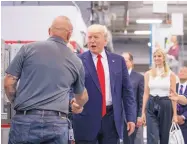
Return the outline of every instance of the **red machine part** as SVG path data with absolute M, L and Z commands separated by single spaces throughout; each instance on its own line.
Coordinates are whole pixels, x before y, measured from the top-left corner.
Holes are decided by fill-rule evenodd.
M 10 124 L 1 124 L 1 128 L 10 128 Z
M 10 40 L 6 40 L 5 43 L 8 44 L 24 44 L 34 42 L 36 41 L 27 41 L 15 40 L 17 41 Z

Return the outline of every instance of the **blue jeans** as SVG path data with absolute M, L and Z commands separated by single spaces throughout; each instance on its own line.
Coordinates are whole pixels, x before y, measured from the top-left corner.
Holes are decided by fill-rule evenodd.
M 59 116 L 43 115 L 45 116 L 39 115 L 15 115 L 12 119 L 10 131 L 9 136 L 9 143 L 7 144 L 68 144 L 68 123 L 67 119 L 63 119 Z

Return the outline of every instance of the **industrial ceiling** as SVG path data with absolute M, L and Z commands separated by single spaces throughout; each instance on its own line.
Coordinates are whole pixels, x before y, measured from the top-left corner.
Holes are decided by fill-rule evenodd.
M 183 1 L 176 1 L 168 2 L 167 11 L 167 13 L 163 14 L 153 13 L 153 2 L 145 1 L 108 1 L 103 2 L 94 2 L 94 12 L 96 13 L 95 17 L 95 21 L 99 21 L 99 23 L 101 23 L 105 24 L 109 27 L 112 32 L 114 37 L 121 38 L 141 39 L 145 39 L 149 38 L 149 35 L 138 35 L 134 34 L 134 31 L 149 31 L 150 29 L 150 24 L 140 24 L 136 23 L 137 18 L 138 19 L 161 19 L 165 24 L 167 20 L 170 21 L 171 19 L 171 13 L 183 13 L 184 17 L 184 36 L 187 35 L 187 2 Z M 98 16 L 102 18 L 98 19 L 100 18 L 97 19 Z

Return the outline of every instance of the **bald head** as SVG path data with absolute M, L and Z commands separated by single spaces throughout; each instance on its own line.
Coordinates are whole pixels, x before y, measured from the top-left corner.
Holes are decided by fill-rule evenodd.
M 71 35 L 73 28 L 71 22 L 69 18 L 65 16 L 59 16 L 55 18 L 52 23 L 50 28 L 49 29 L 49 35 L 52 36 L 56 36 L 60 37 L 66 42 L 68 42 L 71 36 Z

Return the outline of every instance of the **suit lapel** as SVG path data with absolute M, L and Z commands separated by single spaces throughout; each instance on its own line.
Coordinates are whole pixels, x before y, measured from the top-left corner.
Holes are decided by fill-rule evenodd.
M 99 90 L 101 93 L 101 91 L 98 78 L 96 69 L 93 61 L 92 56 L 90 52 L 90 51 L 86 52 L 85 51 L 84 60 L 85 66 L 86 66 L 92 78 L 92 79 Z M 108 61 L 109 71 L 110 79 L 111 91 L 112 95 L 113 95 L 116 78 L 116 76 L 114 75 L 116 75 L 115 71 L 116 69 L 115 64 L 116 66 L 116 62 L 115 58 L 113 58 L 112 54 L 110 52 L 106 51 L 106 53 Z
M 93 61 L 92 56 L 90 52 L 90 51 L 86 52 L 85 51 L 84 60 L 85 66 L 86 66 L 92 78 L 92 79 L 94 82 L 96 86 L 99 90 L 101 92 L 100 86 L 98 78 L 97 73 L 94 62 Z
M 134 71 L 132 70 L 131 69 L 130 78 L 133 79 Z
M 114 90 L 114 89 L 116 77 L 115 74 L 116 76 L 115 69 L 116 61 L 112 56 L 110 52 L 106 51 L 108 61 L 109 71 L 110 78 L 111 92 L 113 96 Z

